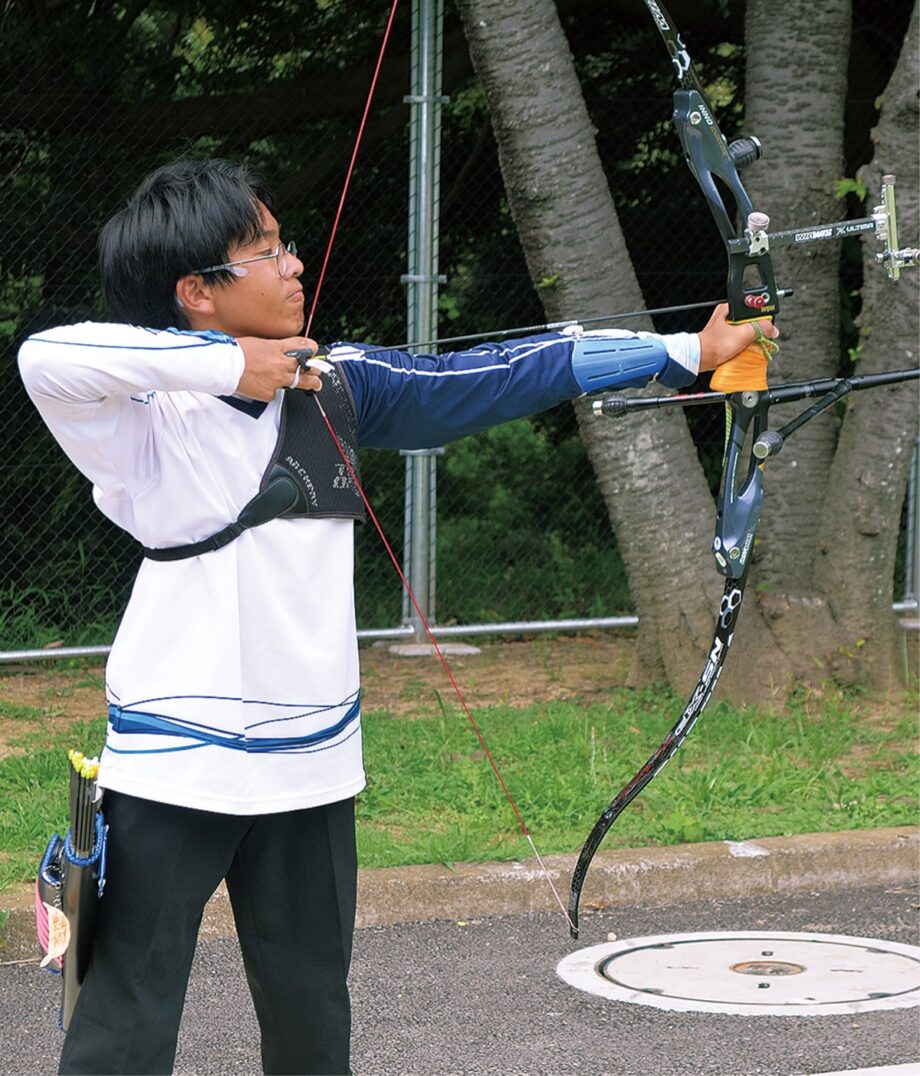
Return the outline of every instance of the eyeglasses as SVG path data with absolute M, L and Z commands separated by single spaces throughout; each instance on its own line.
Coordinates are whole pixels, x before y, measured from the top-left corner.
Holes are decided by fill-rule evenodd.
M 193 270 L 194 274 L 202 274 L 226 270 L 236 276 L 241 277 L 248 275 L 248 270 L 241 267 L 247 264 L 264 260 L 275 259 L 278 276 L 285 279 L 293 270 L 293 261 L 297 256 L 297 245 L 292 241 L 285 245 L 279 243 L 275 250 L 270 253 L 236 261 L 209 266 Z

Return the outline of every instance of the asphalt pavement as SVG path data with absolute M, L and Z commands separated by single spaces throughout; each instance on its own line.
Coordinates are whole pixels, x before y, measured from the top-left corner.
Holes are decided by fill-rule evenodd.
M 789 843 L 752 842 L 728 849 L 739 873 L 748 877 L 747 893 L 726 892 L 727 874 L 694 899 L 675 885 L 657 885 L 648 862 L 634 874 L 654 880 L 635 889 L 595 889 L 582 916 L 582 940 L 571 942 L 560 910 L 525 911 L 511 884 L 510 914 L 481 914 L 472 888 L 456 890 L 453 905 L 428 879 L 430 900 L 423 906 L 424 888 L 401 878 L 406 899 L 401 922 L 392 907 L 379 923 L 357 930 L 352 978 L 354 1016 L 353 1065 L 356 1076 L 376 1074 L 551 1076 L 588 1073 L 600 1076 L 736 1076 L 794 1076 L 915 1064 L 920 1073 L 920 1008 L 830 1016 L 744 1016 L 673 1012 L 606 1000 L 569 987 L 555 974 L 556 963 L 576 946 L 597 945 L 613 933 L 620 938 L 701 931 L 772 930 L 844 935 L 917 944 L 919 896 L 916 883 L 916 831 L 876 831 L 876 846 L 887 854 L 869 855 L 866 834 L 850 843 L 840 834 L 827 845 L 825 876 L 774 867 L 773 881 L 765 888 L 747 868 L 778 860 Z M 258 1034 L 236 943 L 217 916 L 199 943 L 183 1022 L 176 1071 L 179 1076 L 260 1072 Z M 38 1076 L 55 1071 L 61 1039 L 56 1023 L 60 980 L 37 970 L 35 963 L 13 963 L 9 946 L 0 973 L 0 1074 Z M 671 881 L 693 874 L 692 861 L 722 862 L 714 846 L 672 850 L 658 865 L 669 865 Z M 363 884 L 363 922 L 373 919 L 374 884 Z M 855 862 L 842 872 L 839 863 L 846 846 Z M 435 908 L 435 918 L 420 918 L 422 907 Z M 611 876 L 609 858 L 599 880 Z M 482 876 L 496 865 L 472 869 Z M 497 903 L 488 893 L 480 907 Z

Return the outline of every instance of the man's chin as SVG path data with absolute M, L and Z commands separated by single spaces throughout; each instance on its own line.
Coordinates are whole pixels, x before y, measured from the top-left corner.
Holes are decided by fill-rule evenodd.
M 262 334 L 264 339 L 283 340 L 304 335 L 304 324 L 301 322 L 296 325 L 277 327 L 270 332 Z

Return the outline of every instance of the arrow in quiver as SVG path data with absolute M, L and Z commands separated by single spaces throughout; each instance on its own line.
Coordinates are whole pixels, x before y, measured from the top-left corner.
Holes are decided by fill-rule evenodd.
M 35 895 L 36 928 L 39 944 L 45 955 L 40 966 L 62 974 L 63 986 L 60 1025 L 67 1031 L 89 962 L 99 903 L 105 883 L 105 853 L 107 830 L 100 808 L 100 794 L 97 789 L 98 759 L 91 759 L 76 751 L 70 751 L 70 825 L 63 840 L 56 832 L 49 841 L 39 867 Z

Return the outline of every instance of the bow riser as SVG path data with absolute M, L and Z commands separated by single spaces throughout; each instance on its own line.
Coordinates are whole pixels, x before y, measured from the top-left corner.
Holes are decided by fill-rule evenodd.
M 749 163 L 760 155 L 760 144 L 753 138 L 729 144 L 721 132 L 701 91 L 692 89 L 675 91 L 673 119 L 688 166 L 699 184 L 726 245 L 740 238 L 716 181 L 720 180 L 732 195 L 737 213 L 747 225 L 746 236 L 763 232 L 769 219 L 756 211 L 740 179 L 736 159 Z M 775 315 L 779 309 L 779 294 L 768 249 L 756 251 L 756 245 L 746 240 L 743 249 L 730 250 L 727 289 L 730 321 L 738 323 Z
M 718 569 L 724 576 L 737 579 L 747 570 L 764 497 L 762 464 L 745 452 L 749 431 L 756 442 L 766 430 L 768 403 L 765 394 L 756 392 L 732 393 L 728 398 L 730 420 L 723 467 L 722 489 L 719 499 L 715 534 L 712 548 Z M 741 476 L 747 460 L 747 471 Z

